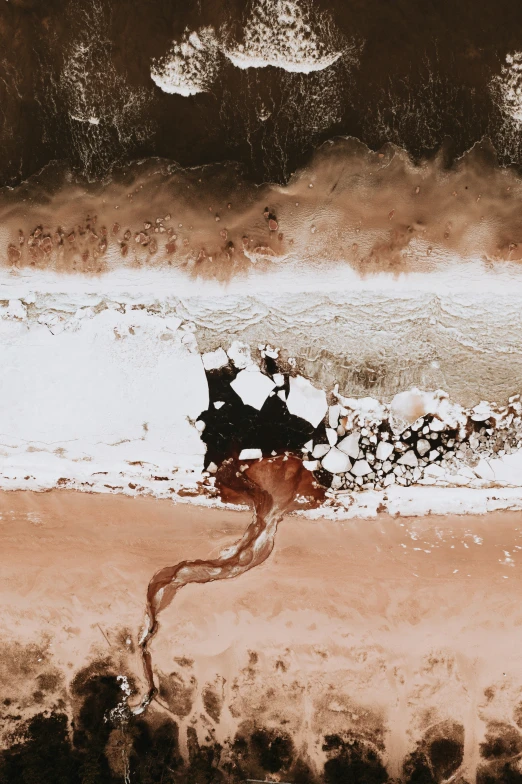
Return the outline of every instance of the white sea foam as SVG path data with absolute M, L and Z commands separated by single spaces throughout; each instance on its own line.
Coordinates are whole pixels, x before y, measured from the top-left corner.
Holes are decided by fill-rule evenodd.
M 175 94 L 187 97 L 208 91 L 217 74 L 219 63 L 219 51 L 218 40 L 212 27 L 204 27 L 197 31 L 186 30 L 180 42 L 174 42 L 170 51 L 165 57 L 154 61 L 151 70 L 151 77 L 158 87 L 166 93 Z
M 258 0 L 251 9 L 240 41 L 227 41 L 223 49 L 225 56 L 237 67 L 243 69 L 271 66 L 290 72 L 306 74 L 326 69 L 341 57 L 340 34 L 336 31 L 330 18 L 311 11 L 311 6 L 291 0 Z
M 136 88 L 127 83 L 125 76 L 116 69 L 113 60 L 113 45 L 106 33 L 108 23 L 107 10 L 99 0 L 94 0 L 86 8 L 78 12 L 71 25 L 70 43 L 66 53 L 57 87 L 67 109 L 67 119 L 75 152 L 82 164 L 86 174 L 99 165 L 106 171 L 111 162 L 130 149 L 135 142 L 148 136 L 151 130 L 150 122 L 144 118 L 143 111 L 151 100 L 146 89 Z M 78 32 L 72 33 L 76 24 L 81 28 Z
M 492 85 L 495 91 L 498 90 L 500 94 L 501 104 L 501 109 L 513 120 L 517 123 L 522 124 L 522 52 L 515 52 L 506 56 L 506 63 L 502 66 L 501 75 L 495 78 Z

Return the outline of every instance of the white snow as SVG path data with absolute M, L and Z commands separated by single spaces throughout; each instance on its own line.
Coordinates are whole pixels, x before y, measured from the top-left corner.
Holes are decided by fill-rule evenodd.
M 100 490 L 106 485 L 128 491 L 129 481 L 144 489 L 158 486 L 154 476 L 169 477 L 164 488 L 190 484 L 200 474 L 205 447 L 193 422 L 209 405 L 208 387 L 202 361 L 190 329 L 169 330 L 160 315 L 144 310 L 123 312 L 109 307 L 85 319 L 71 314 L 61 320 L 62 330 L 55 332 L 45 324 L 52 319 L 18 321 L 0 318 L 0 361 L 3 371 L 0 380 L 0 487 L 36 489 L 53 486 L 59 479 Z
M 491 84 L 494 93 L 498 93 L 499 101 L 501 109 L 514 121 L 519 128 L 522 123 L 522 52 L 516 51 L 506 55 L 505 62 L 506 64 L 502 66 L 501 75 L 494 77 Z
M 430 452 L 431 447 L 430 442 L 425 439 L 419 439 L 416 444 L 417 451 L 421 457 Z
M 492 411 L 489 403 L 485 401 L 481 401 L 478 405 L 473 408 L 473 412 L 471 418 L 473 421 L 482 422 L 488 419 L 492 415 Z
M 352 492 L 341 492 L 336 495 L 335 503 L 312 510 L 296 512 L 295 514 L 314 520 L 329 519 L 334 521 L 338 520 L 360 518 L 376 518 L 381 511 L 391 515 L 412 516 L 462 514 L 483 514 L 499 510 L 522 510 L 522 492 L 520 488 L 471 489 L 467 488 L 447 488 L 414 486 L 406 487 L 397 485 L 387 479 L 389 485 L 383 491 L 371 490 Z
M 509 485 L 517 487 L 522 485 L 522 449 L 510 455 L 506 455 L 496 458 L 482 458 L 477 466 L 473 469 L 476 475 L 482 479 L 502 485 Z
M 433 392 L 425 392 L 413 387 L 413 389 L 396 394 L 390 403 L 390 421 L 395 432 L 400 433 L 420 417 L 431 414 L 439 419 L 432 423 L 431 430 L 442 430 L 445 426 L 456 427 L 465 421 L 464 413 L 462 407 L 449 401 L 447 393 L 441 390 Z
M 231 383 L 231 387 L 239 396 L 245 405 L 249 405 L 258 410 L 261 409 L 270 393 L 274 389 L 275 385 L 272 380 L 258 369 L 253 366 L 239 372 L 235 379 Z
M 290 377 L 290 391 L 287 400 L 287 406 L 290 413 L 307 421 L 315 427 L 319 425 L 326 413 L 328 407 L 325 391 L 315 388 L 309 380 L 299 375 L 295 377 Z
M 370 425 L 382 421 L 386 413 L 386 406 L 375 399 L 370 397 L 358 398 L 350 398 L 342 396 L 338 391 L 338 385 L 336 385 L 333 392 L 342 405 L 342 415 L 346 417 L 346 425 L 347 429 L 351 429 L 357 423 L 362 426 L 366 424 Z
M 339 418 L 341 408 L 339 404 L 329 406 L 328 413 L 328 421 L 330 428 L 337 429 Z
M 333 446 L 337 443 L 338 438 L 337 433 L 333 428 L 326 428 L 326 433 L 327 439 L 330 445 Z
M 65 486 L 105 492 L 144 493 L 169 498 L 180 487 L 197 489 L 205 448 L 194 425 L 200 413 L 208 408 L 208 390 L 193 325 L 178 319 L 169 303 L 182 296 L 188 302 L 196 290 L 173 269 L 167 277 L 159 272 L 114 271 L 95 279 L 28 271 L 0 275 L 4 306 L 0 307 L 0 355 L 3 370 L 0 392 L 0 484 L 3 489 L 45 489 L 59 482 Z M 495 508 L 522 508 L 522 469 L 520 453 L 496 458 L 483 458 L 472 471 L 463 467 L 452 477 L 449 468 L 438 464 L 426 468 L 425 486 L 396 488 L 397 498 L 387 503 L 376 491 L 376 501 L 393 510 L 417 510 L 484 511 Z M 375 416 L 388 408 L 372 399 L 338 398 L 348 420 Z M 232 280 L 226 294 L 212 283 L 199 282 L 207 302 L 222 303 L 230 296 L 237 303 L 244 294 L 252 291 L 252 277 L 244 290 L 242 280 Z M 442 395 L 430 392 L 437 424 L 451 421 L 459 423 L 459 411 Z M 354 513 L 367 514 L 370 490 L 351 495 Z M 269 286 L 278 281 L 278 290 L 292 291 L 292 281 L 278 269 Z M 326 286 L 325 281 L 306 277 L 301 291 Z M 383 276 L 364 283 L 369 291 L 385 285 Z M 485 289 L 485 277 L 470 280 L 477 291 Z M 440 288 L 442 278 L 438 275 L 430 281 L 433 291 Z M 501 292 L 499 281 L 491 277 L 491 291 Z M 355 293 L 362 291 L 363 282 L 352 280 Z M 255 301 L 270 303 L 269 291 Z M 160 301 L 160 311 L 144 307 Z M 26 305 L 37 302 L 37 316 Z M 465 296 L 464 282 L 459 283 L 459 296 Z M 199 497 L 199 503 L 215 503 L 212 499 Z M 386 287 L 397 287 L 396 283 L 386 278 Z M 328 285 L 340 285 L 334 274 Z M 321 418 L 329 412 L 324 400 Z M 410 276 L 403 287 L 414 286 Z M 502 286 L 509 285 L 507 271 Z M 466 487 L 451 487 L 466 482 Z M 344 285 L 351 275 L 345 273 Z

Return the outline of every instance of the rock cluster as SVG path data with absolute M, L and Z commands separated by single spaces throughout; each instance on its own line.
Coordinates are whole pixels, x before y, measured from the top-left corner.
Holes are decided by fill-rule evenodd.
M 316 473 L 319 480 L 335 489 L 367 489 L 384 488 L 394 484 L 408 486 L 415 483 L 432 484 L 443 478 L 460 480 L 477 478 L 472 469 L 482 457 L 501 457 L 522 447 L 522 405 L 519 394 L 510 398 L 507 407 L 495 409 L 484 402 L 461 415 L 459 423 L 445 421 L 434 414 L 423 415 L 399 433 L 395 433 L 386 414 L 370 424 L 343 406 L 329 405 L 326 443 L 310 441 L 303 447 L 305 468 Z M 351 419 L 352 429 L 347 432 L 346 425 Z

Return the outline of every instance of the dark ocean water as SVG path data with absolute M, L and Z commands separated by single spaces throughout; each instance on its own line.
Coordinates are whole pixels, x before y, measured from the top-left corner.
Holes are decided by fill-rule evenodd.
M 14 185 L 53 160 L 64 160 L 91 179 L 107 176 L 114 165 L 156 155 L 189 167 L 229 159 L 240 161 L 248 175 L 257 180 L 283 181 L 306 161 L 317 144 L 336 135 L 354 136 L 376 150 L 389 140 L 419 159 L 443 148 L 448 162 L 488 135 L 502 164 L 522 163 L 522 151 L 516 106 L 519 71 L 505 59 L 522 48 L 522 6 L 510 0 L 492 2 L 408 0 L 333 0 L 308 4 L 267 0 L 255 4 L 242 0 L 182 2 L 175 0 L 46 0 L 3 0 L 0 10 L 0 183 Z M 159 68 L 174 46 L 186 44 L 194 31 L 204 46 L 181 58 L 189 82 L 195 72 L 201 91 L 189 96 L 166 92 L 150 78 L 155 61 Z M 325 65 L 333 52 L 334 61 L 317 71 L 299 72 L 287 57 L 297 41 L 301 54 L 317 43 Z M 243 43 L 252 55 L 252 40 L 259 58 L 284 65 L 241 68 L 228 55 Z

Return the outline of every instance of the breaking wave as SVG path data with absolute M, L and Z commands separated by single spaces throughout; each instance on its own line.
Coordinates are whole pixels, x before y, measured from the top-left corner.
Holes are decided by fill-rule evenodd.
M 224 52 L 227 58 L 237 67 L 242 69 L 272 66 L 290 72 L 306 74 L 326 69 L 339 59 L 343 53 L 341 37 L 330 18 L 324 14 L 312 13 L 309 8 L 292 0 L 260 0 L 251 8 L 246 21 L 243 33 L 238 43 L 230 42 L 225 45 Z
M 501 74 L 493 79 L 493 89 L 499 93 L 501 110 L 518 124 L 522 124 L 522 52 L 515 52 L 506 56 L 506 64 L 502 66 Z
M 189 97 L 208 90 L 217 74 L 219 62 L 219 45 L 214 29 L 210 27 L 205 27 L 197 31 L 186 30 L 180 43 L 174 42 L 170 51 L 164 58 L 154 61 L 151 70 L 151 78 L 160 89 L 167 93 Z

